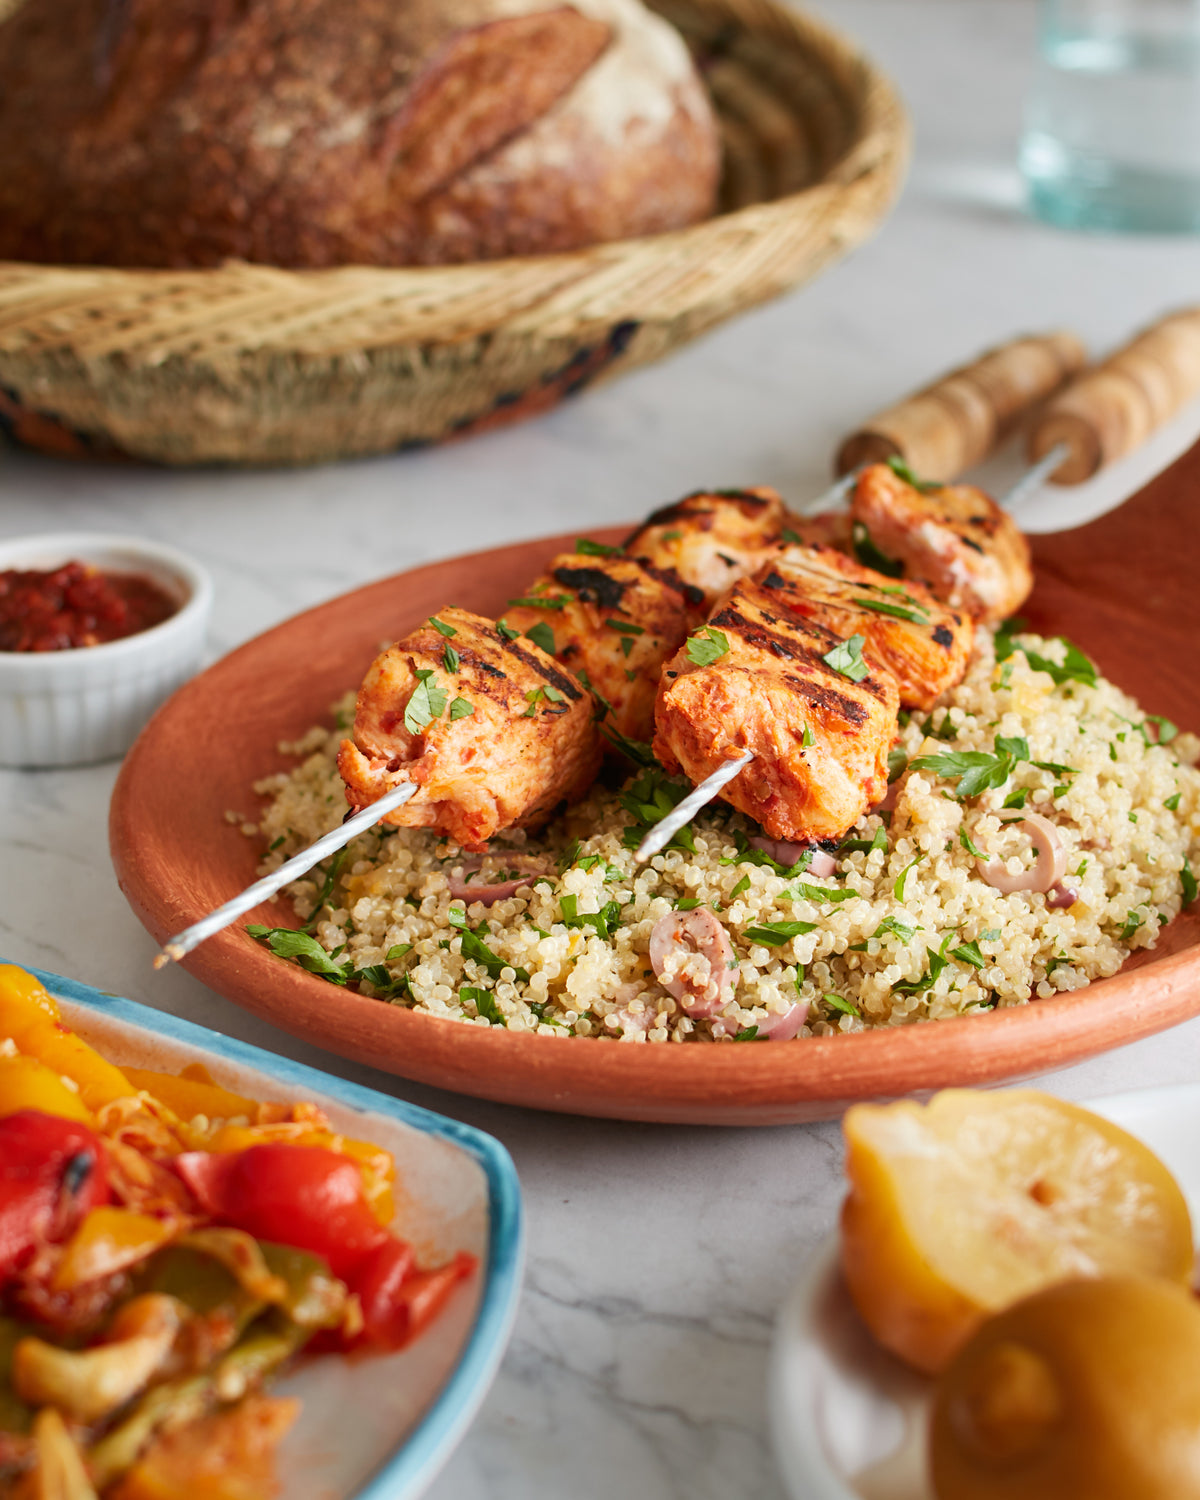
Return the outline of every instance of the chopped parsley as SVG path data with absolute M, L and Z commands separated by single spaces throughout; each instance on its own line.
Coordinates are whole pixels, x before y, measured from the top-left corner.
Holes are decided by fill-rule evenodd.
M 837 903 L 856 897 L 859 893 L 852 888 L 828 888 L 801 882 L 788 894 L 792 900 L 802 897 L 817 902 L 823 901 Z
M 821 998 L 824 1003 L 834 1011 L 850 1015 L 861 1020 L 861 1012 L 851 1001 L 835 993 L 824 993 Z
M 619 796 L 620 805 L 635 819 L 624 830 L 622 841 L 626 848 L 636 848 L 647 830 L 662 820 L 692 789 L 688 781 L 669 777 L 658 766 L 647 766 Z M 694 836 L 690 827 L 685 826 L 674 835 L 667 847 L 682 848 L 695 854 Z
M 474 706 L 467 700 L 460 696 L 452 700 L 450 707 L 449 717 L 452 722 L 474 714 Z
M 878 938 L 890 932 L 895 934 L 903 944 L 910 941 L 917 931 L 921 930 L 919 926 L 909 923 L 904 917 L 897 915 L 889 915 L 880 922 L 872 936 Z
M 869 675 L 869 669 L 862 657 L 862 647 L 865 642 L 865 636 L 855 633 L 821 658 L 833 670 L 855 682 L 860 682 Z
M 674 910 L 685 912 L 696 909 L 706 904 L 701 898 L 688 897 L 677 899 L 674 904 Z
M 1054 638 L 1065 646 L 1064 660 L 1061 665 L 1041 654 L 1020 644 L 1009 631 L 1024 627 L 1024 623 L 1013 620 L 1005 623 L 995 638 L 996 661 L 1005 661 L 1016 650 L 1020 650 L 1034 670 L 1046 672 L 1058 686 L 1070 681 L 1077 681 L 1089 687 L 1095 687 L 1098 675 L 1096 667 L 1082 651 L 1065 637 Z
M 602 544 L 588 538 L 577 538 L 574 550 L 576 554 L 595 556 L 609 556 L 620 555 L 623 551 L 622 547 Z
M 758 1039 L 758 1025 L 753 1025 L 736 1033 L 733 1039 L 736 1042 L 752 1041 Z
M 444 649 L 442 659 L 444 668 L 448 674 L 457 673 L 461 666 L 461 658 L 457 650 L 448 644 Z
M 413 734 L 418 734 L 445 711 L 448 695 L 446 691 L 433 683 L 435 675 L 432 670 L 417 670 L 418 685 L 411 696 L 404 712 L 403 721 L 406 729 Z
M 569 928 L 592 927 L 600 938 L 607 939 L 620 919 L 621 904 L 614 900 L 609 902 L 597 913 L 577 913 L 578 896 L 571 894 L 566 894 L 559 898 L 563 924 Z
M 531 641 L 549 655 L 554 656 L 556 647 L 552 628 L 545 622 L 538 622 L 525 632 L 525 637 Z
M 1004 801 L 1002 810 L 1007 809 L 1015 809 L 1020 810 L 1025 808 L 1028 796 L 1028 788 L 1020 788 L 1008 794 Z
M 688 639 L 686 650 L 687 658 L 696 666 L 707 666 L 712 664 L 730 651 L 728 638 L 724 633 L 706 625 L 699 634 Z
M 1183 894 L 1183 905 L 1190 905 L 1196 898 L 1198 891 L 1197 879 L 1191 870 L 1189 865 L 1185 863 L 1182 868 L 1180 875 Z
M 309 932 L 284 928 L 271 928 L 251 923 L 246 929 L 250 936 L 264 943 L 278 956 L 295 961 L 300 967 L 338 986 L 364 982 L 371 984 L 379 993 L 379 998 L 389 1000 L 400 994 L 411 994 L 408 975 L 394 979 L 385 966 L 377 963 L 358 970 L 351 959 L 339 964 L 336 957 L 344 950 L 344 944 L 331 955 Z M 393 949 L 388 954 L 389 962 L 392 957 Z
M 905 891 L 908 874 L 926 857 L 924 850 L 916 855 L 900 873 L 895 882 L 893 888 L 895 899 L 901 902 L 905 901 Z
M 897 578 L 903 576 L 904 569 L 903 563 L 884 554 L 874 543 L 865 524 L 857 520 L 852 527 L 852 544 L 856 558 L 862 565 L 886 576 Z
M 628 636 L 639 636 L 645 634 L 644 627 L 633 623 L 621 621 L 611 617 L 604 620 L 604 625 Z
M 921 608 L 915 599 L 911 601 L 911 608 L 888 601 L 855 597 L 851 602 L 864 609 L 896 618 L 919 625 L 927 625 L 930 620 L 929 613 Z M 912 598 L 905 593 L 904 598 Z
M 774 946 L 816 930 L 817 924 L 798 920 L 785 920 L 776 922 L 750 926 L 743 931 L 742 936 L 745 941 Z
M 722 857 L 720 863 L 724 865 L 749 864 L 768 868 L 787 878 L 792 878 L 808 869 L 814 852 L 811 848 L 804 849 L 795 863 L 789 867 L 782 864 L 766 852 L 751 845 L 746 834 L 740 830 L 734 830 L 732 836 L 737 849 L 736 855 L 732 857 Z
M 1172 811 L 1178 810 L 1181 794 L 1178 790 L 1171 796 L 1164 800 L 1163 805 L 1165 809 Z M 276 847 L 273 844 L 272 848 Z
M 905 751 L 897 747 L 890 750 L 887 757 L 888 777 L 889 786 L 895 782 L 906 770 L 908 766 L 908 757 Z
M 520 634 L 519 631 L 511 627 L 502 619 L 497 621 L 496 627 L 498 632 L 505 641 L 512 641 L 518 638 Z
M 1008 780 L 1018 760 L 1028 760 L 1029 748 L 1026 740 L 1018 737 L 1008 738 L 996 736 L 994 740 L 995 753 L 976 751 L 952 751 L 917 758 L 911 763 L 914 769 L 930 770 L 946 780 L 958 780 L 954 796 L 959 800 L 973 798 L 989 788 L 999 788 Z
M 743 875 L 736 883 L 731 890 L 728 899 L 731 901 L 749 889 L 751 883 L 749 875 Z
M 409 943 L 396 944 L 390 948 L 385 956 L 385 961 L 389 963 L 397 962 L 412 951 L 413 945 Z
M 965 826 L 961 826 L 959 830 L 959 841 L 961 846 L 970 854 L 976 858 L 985 858 L 983 851 L 978 848 L 967 833 Z
M 428 621 L 443 637 L 452 638 L 457 634 L 457 629 L 441 621 L 435 617 L 429 617 Z
M 1135 908 L 1128 911 L 1122 928 L 1118 935 L 1118 941 L 1127 942 L 1144 922 L 1144 915 Z
M 979 969 L 986 967 L 986 960 L 979 949 L 978 939 L 961 945 L 950 950 L 950 956 Z
M 568 604 L 572 602 L 571 596 L 564 594 L 557 595 L 543 594 L 536 594 L 508 600 L 508 607 L 528 607 L 561 611 Z
M 922 493 L 936 492 L 941 486 L 936 482 L 921 480 L 902 457 L 897 454 L 889 457 L 886 461 L 887 465 L 897 477 Z
M 865 852 L 886 851 L 888 847 L 888 839 L 886 830 L 882 826 L 875 831 L 872 839 L 846 839 L 839 846 L 837 852 L 839 856 L 856 852 Z
M 485 1018 L 493 1025 L 505 1025 L 504 1017 L 492 992 L 480 987 L 472 986 L 462 986 L 459 992 L 460 1001 L 474 1004 L 477 1014 Z

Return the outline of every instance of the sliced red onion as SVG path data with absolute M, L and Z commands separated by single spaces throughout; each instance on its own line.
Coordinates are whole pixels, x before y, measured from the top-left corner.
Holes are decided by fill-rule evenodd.
M 518 878 L 487 884 L 472 883 L 464 877 L 483 868 L 483 856 L 469 856 L 462 861 L 463 876 L 451 874 L 446 878 L 451 899 L 464 899 L 468 904 L 476 902 L 489 906 L 499 900 L 511 898 L 520 887 L 529 885 L 532 880 L 548 873 L 545 863 L 537 857 L 528 855 L 514 855 L 501 860 L 506 867 L 525 871 Z
M 1077 892 L 1071 890 L 1059 882 L 1051 890 L 1047 895 L 1046 906 L 1052 909 L 1064 909 L 1074 905 L 1078 897 Z
M 649 954 L 652 966 L 665 990 L 680 1002 L 686 1014 L 695 1020 L 712 1016 L 729 1002 L 741 973 L 734 964 L 732 945 L 725 929 L 710 909 L 701 907 L 687 912 L 671 912 L 657 921 L 650 935 Z M 689 972 L 679 972 L 684 965 Z M 670 977 L 662 978 L 669 969 Z
M 794 1039 L 807 1021 L 808 1003 L 796 1001 L 789 1006 L 788 1010 L 782 1013 L 771 1012 L 766 1020 L 758 1023 L 757 1037 L 773 1041 Z
M 819 879 L 834 875 L 837 869 L 836 857 L 826 851 L 806 844 L 772 839 L 765 836 L 755 836 L 748 839 L 750 845 L 764 852 L 779 864 L 790 867 L 799 861 L 805 853 L 811 851 L 812 856 L 807 871 Z
M 981 878 L 1004 895 L 1022 891 L 1053 892 L 1066 873 L 1067 854 L 1055 824 L 1042 815 L 1030 812 L 1008 821 L 1027 825 L 1032 843 L 1037 852 L 1037 859 L 1032 867 L 1015 875 L 1008 872 L 1003 861 L 997 859 L 985 864 L 981 858 L 976 861 Z

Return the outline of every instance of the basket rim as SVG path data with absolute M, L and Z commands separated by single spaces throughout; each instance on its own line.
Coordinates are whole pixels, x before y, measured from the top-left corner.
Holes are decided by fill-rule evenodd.
M 18 284 L 34 296 L 50 284 L 77 291 L 106 286 L 124 289 L 170 285 L 173 289 L 212 286 L 216 281 L 270 283 L 277 289 L 313 290 L 348 281 L 395 295 L 421 288 L 448 287 L 457 280 L 475 285 L 490 281 L 500 292 L 508 281 L 527 281 L 531 273 L 556 270 L 564 282 L 606 266 L 688 246 L 697 256 L 726 237 L 741 239 L 772 228 L 827 198 L 851 205 L 866 192 L 897 193 L 910 155 L 911 128 L 905 108 L 892 81 L 865 56 L 858 45 L 821 19 L 775 0 L 757 0 L 757 10 L 824 55 L 823 60 L 841 73 L 856 75 L 858 114 L 853 139 L 823 178 L 792 193 L 718 214 L 693 225 L 655 235 L 609 241 L 568 251 L 437 266 L 380 266 L 352 264 L 332 267 L 295 269 L 233 259 L 213 268 L 121 267 L 0 260 L 0 294 Z M 14 298 L 9 294 L 0 306 L 10 309 L 0 336 L 11 329 Z

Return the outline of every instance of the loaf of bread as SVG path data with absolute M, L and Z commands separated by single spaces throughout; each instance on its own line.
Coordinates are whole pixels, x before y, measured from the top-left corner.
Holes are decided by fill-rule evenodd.
M 0 27 L 0 258 L 149 267 L 210 266 L 232 258 L 289 267 L 437 264 L 555 251 L 685 226 L 712 213 L 719 167 L 717 132 L 708 100 L 680 36 L 634 0 L 185 0 L 24 0 Z

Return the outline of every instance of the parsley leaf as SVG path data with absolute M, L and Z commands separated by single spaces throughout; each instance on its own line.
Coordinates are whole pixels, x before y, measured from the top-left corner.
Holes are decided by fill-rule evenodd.
M 1186 862 L 1180 874 L 1183 896 L 1183 905 L 1190 905 L 1196 898 L 1198 891 L 1198 884 L 1195 876 Z
M 736 1033 L 733 1039 L 736 1042 L 752 1041 L 758 1039 L 758 1025 L 753 1025 Z
M 461 665 L 461 659 L 459 654 L 452 646 L 448 645 L 444 648 L 442 660 L 444 669 L 450 674 L 456 673 Z
M 917 758 L 911 763 L 914 769 L 926 769 L 945 779 L 958 781 L 954 796 L 959 800 L 973 798 L 989 788 L 999 788 L 1009 779 L 1017 760 L 1027 760 L 1029 752 L 1027 740 L 1018 737 L 1008 738 L 997 736 L 994 741 L 996 754 L 979 751 L 952 751 Z
M 924 481 L 918 478 L 906 461 L 899 455 L 892 455 L 886 461 L 887 465 L 895 475 L 920 492 L 925 493 L 933 492 L 941 487 L 937 482 Z
M 1046 672 L 1058 686 L 1070 681 L 1077 681 L 1089 687 L 1095 687 L 1098 675 L 1096 667 L 1082 651 L 1065 637 L 1056 637 L 1066 647 L 1064 660 L 1061 665 L 1015 640 L 1008 630 L 1024 623 L 1010 620 L 995 636 L 996 660 L 1003 661 L 1016 650 L 1020 650 L 1034 670 Z
M 869 669 L 862 657 L 862 648 L 866 638 L 860 634 L 855 634 L 821 657 L 833 670 L 855 682 L 860 682 L 869 675 Z
M 645 634 L 644 627 L 633 623 L 620 621 L 614 618 L 606 618 L 602 624 L 615 630 L 624 635 L 631 636 L 639 636 Z
M 751 883 L 749 875 L 743 875 L 732 888 L 729 894 L 729 900 L 731 901 L 749 889 Z
M 864 566 L 889 577 L 901 577 L 904 573 L 904 566 L 902 562 L 891 558 L 882 552 L 874 543 L 865 525 L 860 521 L 855 521 L 852 530 L 852 545 L 857 560 Z
M 1144 915 L 1135 908 L 1131 908 L 1127 913 L 1124 924 L 1118 935 L 1118 941 L 1124 942 L 1129 940 L 1144 921 Z
M 821 998 L 825 1004 L 835 1011 L 853 1016 L 861 1020 L 861 1014 L 859 1010 L 851 1001 L 833 993 L 824 993 Z
M 893 891 L 896 900 L 901 902 L 905 901 L 905 891 L 908 874 L 926 857 L 925 852 L 923 851 L 915 856 L 901 872 L 894 884 Z
M 728 638 L 724 633 L 709 626 L 705 626 L 700 634 L 689 638 L 686 648 L 686 653 L 690 661 L 697 666 L 707 666 L 712 664 L 730 651 Z
M 801 882 L 788 894 L 791 899 L 803 897 L 816 902 L 823 901 L 837 903 L 856 897 L 859 893 L 852 888 L 828 888 Z
M 850 602 L 864 609 L 886 615 L 919 625 L 927 625 L 931 616 L 913 600 L 911 608 L 881 600 L 862 598 L 855 598 Z
M 978 946 L 978 941 L 974 940 L 950 950 L 950 956 L 979 969 L 986 967 L 987 961 L 982 954 Z
M 959 830 L 959 841 L 961 846 L 970 854 L 976 858 L 985 858 L 983 851 L 978 848 L 971 839 L 966 830 L 965 826 L 961 826 Z
M 777 945 L 816 930 L 817 924 L 798 920 L 783 920 L 776 922 L 754 925 L 743 930 L 742 936 L 745 941 L 760 943 L 766 945 Z
M 508 607 L 527 607 L 561 611 L 568 604 L 572 602 L 570 595 L 535 594 L 508 600 Z
M 894 783 L 907 769 L 909 763 L 907 753 L 899 748 L 894 748 L 889 751 L 887 759 L 888 773 L 888 785 Z
M 457 633 L 457 629 L 441 621 L 435 617 L 429 617 L 428 621 L 443 637 L 450 638 L 454 637 Z
M 621 806 L 632 815 L 634 822 L 627 825 L 621 837 L 626 848 L 636 848 L 645 832 L 669 813 L 692 789 L 688 781 L 669 777 L 655 765 L 642 771 L 618 797 Z M 668 847 L 682 848 L 695 854 L 694 836 L 690 826 L 685 826 L 674 835 Z
M 804 849 L 795 863 L 789 867 L 778 862 L 765 851 L 752 846 L 746 834 L 740 830 L 734 830 L 732 836 L 738 852 L 734 857 L 722 857 L 720 861 L 722 865 L 748 864 L 768 868 L 788 879 L 806 871 L 811 863 L 814 852 L 812 848 Z
M 464 929 L 461 933 L 461 952 L 465 958 L 470 958 L 484 968 L 491 978 L 498 979 L 503 969 L 510 966 L 507 960 L 501 958 L 483 942 L 478 933 Z M 517 979 L 527 983 L 530 977 L 527 970 L 514 966 Z M 487 924 L 481 924 L 486 929 Z
M 496 628 L 501 637 L 506 641 L 513 641 L 519 637 L 520 632 L 510 626 L 502 619 L 497 621 Z
M 405 709 L 403 721 L 406 729 L 413 734 L 417 734 L 445 711 L 448 693 L 443 689 L 431 684 L 434 677 L 433 670 L 417 670 L 419 682 Z
M 449 716 L 452 722 L 474 714 L 474 706 L 467 700 L 459 695 L 451 702 Z
M 549 655 L 553 656 L 556 648 L 553 632 L 550 626 L 544 621 L 537 623 L 525 632 L 525 637 L 531 641 Z
M 894 933 L 902 943 L 908 943 L 920 928 L 898 915 L 889 915 L 880 922 L 872 936 L 878 938 L 889 932 Z
M 474 1003 L 477 1014 L 485 1018 L 493 1025 L 505 1025 L 504 1017 L 492 992 L 477 986 L 462 986 L 459 992 L 459 997 L 461 1001 Z
M 1172 795 L 1163 801 L 1163 805 L 1165 809 L 1177 812 L 1179 805 L 1181 793 L 1177 791 Z
M 1007 795 L 1003 804 L 1003 809 L 1025 809 L 1028 795 L 1028 788 L 1020 788 Z
M 257 940 L 265 942 L 272 952 L 283 958 L 294 959 L 303 969 L 328 979 L 336 984 L 345 985 L 348 977 L 346 967 L 335 962 L 319 941 L 308 933 L 287 928 L 272 928 L 253 924 L 247 926 L 246 931 Z
M 576 554 L 595 556 L 609 556 L 620 555 L 623 551 L 622 547 L 602 544 L 588 538 L 577 538 L 574 550 Z

